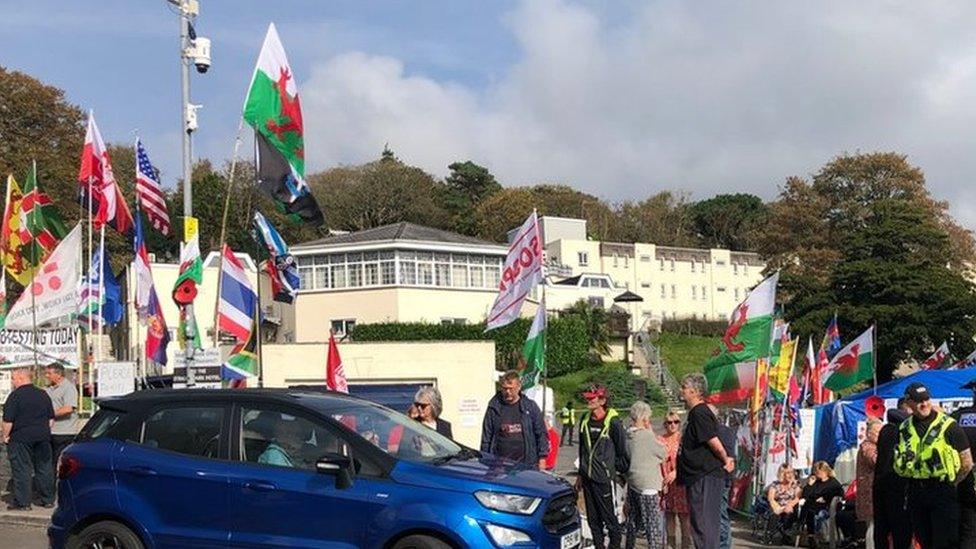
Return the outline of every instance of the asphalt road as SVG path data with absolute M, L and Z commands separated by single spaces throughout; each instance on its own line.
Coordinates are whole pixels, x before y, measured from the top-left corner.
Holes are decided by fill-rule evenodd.
M 5 549 L 46 549 L 48 546 L 44 527 L 34 526 L 25 526 L 0 523 L 0 548 Z

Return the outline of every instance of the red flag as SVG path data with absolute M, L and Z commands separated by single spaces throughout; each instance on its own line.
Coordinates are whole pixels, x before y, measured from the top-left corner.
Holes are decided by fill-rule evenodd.
M 330 333 L 330 337 L 328 345 L 328 351 L 326 381 L 327 385 L 330 390 L 346 393 L 348 393 L 348 387 L 340 355 L 334 337 L 334 333 Z
M 96 230 L 107 224 L 123 234 L 129 234 L 133 228 L 133 219 L 120 189 L 115 180 L 107 150 L 92 115 L 90 112 L 78 178 L 82 201 L 86 206 L 90 196 L 94 224 Z

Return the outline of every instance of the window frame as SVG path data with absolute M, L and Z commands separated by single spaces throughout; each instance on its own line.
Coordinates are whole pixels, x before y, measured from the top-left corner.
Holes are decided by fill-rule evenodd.
M 230 423 L 232 412 L 230 404 L 222 401 L 175 401 L 173 402 L 159 403 L 138 413 L 135 428 L 130 435 L 134 434 L 138 440 L 131 440 L 131 435 L 129 442 L 145 448 L 188 459 L 196 459 L 212 461 L 229 461 L 229 440 L 231 424 Z M 222 414 L 219 437 L 217 457 L 209 457 L 202 455 L 188 454 L 164 448 L 148 446 L 144 442 L 146 421 L 160 411 L 181 408 L 219 408 Z
M 365 474 L 360 470 L 354 473 L 353 477 L 376 479 L 388 478 L 391 471 L 397 460 L 391 456 L 385 454 L 357 434 L 350 433 L 348 429 L 343 427 L 334 418 L 328 417 L 309 407 L 292 406 L 275 401 L 257 400 L 235 402 L 230 415 L 230 436 L 228 452 L 228 460 L 241 466 L 258 468 L 262 470 L 287 471 L 302 474 L 321 475 L 317 471 L 295 467 L 285 467 L 258 463 L 245 460 L 242 452 L 243 432 L 242 422 L 244 409 L 252 410 L 256 409 L 286 414 L 306 420 L 327 431 L 351 449 L 351 457 L 362 462 L 361 456 L 370 462 L 380 474 L 375 475 Z

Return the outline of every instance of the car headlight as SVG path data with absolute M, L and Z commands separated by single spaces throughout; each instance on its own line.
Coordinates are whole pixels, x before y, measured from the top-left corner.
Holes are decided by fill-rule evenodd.
M 527 515 L 532 515 L 541 502 L 541 498 L 511 494 L 486 491 L 477 491 L 474 495 L 483 506 L 490 509 L 503 512 L 516 514 Z
M 485 522 L 484 526 L 495 544 L 500 547 L 506 547 L 520 544 L 531 543 L 531 537 L 527 534 L 519 530 L 509 528 Z

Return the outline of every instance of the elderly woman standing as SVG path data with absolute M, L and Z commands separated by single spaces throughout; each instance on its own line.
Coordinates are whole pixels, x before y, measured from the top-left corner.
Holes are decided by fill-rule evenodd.
M 415 395 L 412 407 L 416 414 L 416 419 L 430 428 L 435 430 L 440 434 L 449 438 L 453 438 L 451 424 L 445 420 L 440 419 L 440 415 L 442 411 L 442 400 L 438 389 L 432 386 L 426 386 L 419 388 Z
M 866 523 L 866 549 L 873 549 L 875 545 L 873 537 L 873 491 L 874 471 L 878 456 L 877 442 L 882 423 L 876 419 L 872 419 L 867 422 L 866 431 L 866 437 L 859 448 L 856 461 L 856 468 L 857 490 L 855 504 L 857 521 Z
M 681 420 L 676 411 L 672 410 L 667 413 L 663 422 L 665 434 L 658 439 L 666 447 L 667 455 L 664 467 L 664 502 L 665 520 L 668 543 L 668 547 L 676 547 L 677 531 L 680 527 L 682 549 L 691 548 L 691 525 L 685 487 L 676 483 L 676 460 L 681 441 Z
M 664 549 L 666 541 L 664 523 L 664 517 L 661 500 L 663 486 L 662 465 L 667 456 L 667 451 L 662 443 L 658 440 L 651 427 L 651 408 L 646 402 L 638 401 L 631 406 L 630 415 L 632 426 L 628 433 L 627 445 L 631 458 L 631 466 L 627 475 L 627 499 L 629 512 L 626 519 L 626 549 L 634 549 L 638 526 L 643 526 L 647 539 L 649 549 Z

